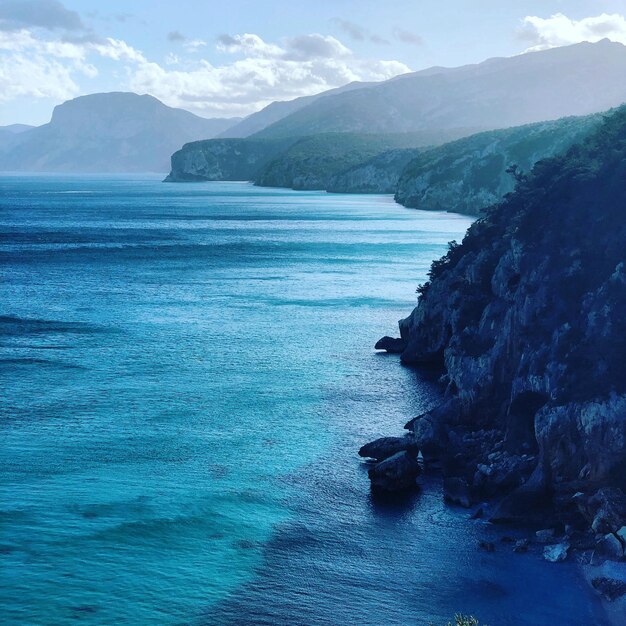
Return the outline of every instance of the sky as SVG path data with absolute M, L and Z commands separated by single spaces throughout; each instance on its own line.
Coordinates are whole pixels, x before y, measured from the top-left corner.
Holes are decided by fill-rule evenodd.
M 105 91 L 131 91 L 151 94 L 171 106 L 184 108 L 204 117 L 231 117 L 248 115 L 275 100 L 286 100 L 316 93 L 354 81 L 378 81 L 436 65 L 452 67 L 477 62 L 496 56 L 511 56 L 531 50 L 606 38 L 626 44 L 626 0 L 319 0 L 303 2 L 289 0 L 0 0 L 0 125 L 15 123 L 40 124 L 48 122 L 54 106 L 76 96 Z

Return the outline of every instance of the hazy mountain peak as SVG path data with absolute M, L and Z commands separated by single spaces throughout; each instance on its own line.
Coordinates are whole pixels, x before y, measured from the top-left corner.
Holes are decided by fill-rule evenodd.
M 17 139 L 5 144 L 4 154 L 0 156 L 0 168 L 7 170 L 48 171 L 86 171 L 95 172 L 168 171 L 170 155 L 189 141 L 211 138 L 239 121 L 239 119 L 205 119 L 184 110 L 169 107 L 150 95 L 140 95 L 129 92 L 110 92 L 81 96 L 55 107 L 50 123 L 22 133 Z

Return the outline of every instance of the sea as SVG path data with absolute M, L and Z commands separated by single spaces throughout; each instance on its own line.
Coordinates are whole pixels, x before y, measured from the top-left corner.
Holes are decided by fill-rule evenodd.
M 380 336 L 397 334 L 397 321 L 411 312 L 432 260 L 444 254 L 448 241 L 461 240 L 472 219 L 456 214 L 405 209 L 388 196 L 346 195 L 259 188 L 247 183 L 163 184 L 157 175 L 108 176 L 4 175 L 0 178 L 0 622 L 4 625 L 239 625 L 243 626 L 444 625 L 457 613 L 471 614 L 489 626 L 592 626 L 606 623 L 601 604 L 584 583 L 575 563 L 548 564 L 536 553 L 517 555 L 500 539 L 502 530 L 444 503 L 438 478 L 425 479 L 421 492 L 399 500 L 373 498 L 359 446 L 379 436 L 401 434 L 404 422 L 437 404 L 441 395 L 435 374 L 402 366 L 396 356 L 377 353 L 373 346 Z M 493 554 L 478 549 L 481 539 L 497 543 Z

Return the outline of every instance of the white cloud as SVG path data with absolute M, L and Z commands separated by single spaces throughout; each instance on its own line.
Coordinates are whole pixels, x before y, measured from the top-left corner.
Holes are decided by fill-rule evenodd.
M 92 77 L 97 74 L 96 68 L 86 61 L 86 56 L 83 48 L 74 44 L 62 41 L 49 41 L 36 39 L 28 30 L 0 32 L 0 101 L 5 102 L 21 96 L 62 100 L 76 96 L 81 92 L 76 80 L 77 75 Z
M 141 52 L 122 40 L 92 36 L 70 40 L 23 29 L 11 31 L 0 31 L 0 101 L 9 101 L 20 96 L 65 100 L 90 91 L 81 89 L 84 80 L 111 70 L 103 61 L 116 64 L 121 70 L 122 82 L 119 88 L 153 95 L 170 105 L 186 108 L 208 116 L 247 115 L 274 101 L 313 94 L 357 80 L 372 81 L 384 80 L 411 70 L 405 65 L 395 60 L 369 60 L 357 56 L 336 38 L 315 33 L 285 39 L 279 43 L 267 42 L 256 34 L 222 35 L 217 42 L 216 50 L 226 56 L 222 63 L 214 64 L 199 57 L 206 42 L 185 39 L 182 47 L 190 52 L 189 56 L 169 54 L 161 64 L 149 59 Z
M 37 55 L 27 57 L 21 54 L 16 54 L 0 62 L 0 102 L 7 102 L 22 96 L 27 96 L 37 98 L 51 98 L 57 100 L 64 100 L 79 95 L 80 90 L 73 78 L 73 68 L 51 59 Z
M 74 97 L 82 92 L 78 82 L 81 77 L 92 78 L 98 76 L 98 69 L 88 58 L 95 57 L 107 58 L 114 61 L 140 63 L 146 62 L 144 56 L 123 41 L 109 38 L 100 40 L 88 38 L 84 41 L 68 41 L 61 39 L 45 39 L 37 37 L 29 30 L 23 29 L 12 31 L 0 31 L 0 101 L 7 102 L 17 97 L 50 98 L 61 101 Z
M 207 42 L 203 40 L 197 39 L 192 39 L 184 42 L 183 45 L 184 48 L 189 51 L 195 51 L 203 47 L 207 47 Z
M 130 46 L 124 41 L 111 38 L 107 38 L 101 43 L 90 43 L 86 45 L 87 51 L 92 50 L 96 52 L 101 56 L 117 61 L 127 61 L 139 63 L 145 63 L 147 61 L 143 54 Z
M 626 45 L 626 18 L 619 14 L 604 14 L 584 18 L 580 20 L 573 20 L 560 12 L 548 18 L 542 18 L 535 16 L 528 16 L 524 18 L 523 25 L 520 35 L 533 44 L 530 50 L 537 50 L 577 43 L 584 41 L 595 42 L 607 38 Z
M 287 58 L 299 60 L 326 59 L 332 59 L 347 58 L 352 56 L 352 52 L 338 40 L 331 36 L 324 36 L 320 34 L 309 34 L 286 39 L 287 49 L 284 55 Z
M 286 39 L 280 44 L 266 42 L 259 35 L 247 33 L 239 35 L 223 35 L 218 39 L 217 48 L 220 52 L 241 57 L 217 67 L 204 59 L 181 69 L 169 67 L 165 68 L 154 62 L 139 63 L 129 69 L 129 87 L 135 91 L 149 93 L 171 105 L 190 109 L 205 115 L 245 115 L 255 111 L 275 100 L 291 99 L 303 95 L 310 95 L 357 80 L 370 81 L 384 80 L 411 70 L 399 61 L 369 60 L 357 57 L 336 38 L 319 34 L 304 35 Z
M 241 53 L 252 55 L 256 57 L 263 57 L 267 58 L 278 57 L 282 55 L 284 51 L 277 45 L 266 43 L 262 38 L 255 34 L 246 33 L 239 35 L 221 35 L 218 39 L 217 49 L 221 52 L 234 54 Z

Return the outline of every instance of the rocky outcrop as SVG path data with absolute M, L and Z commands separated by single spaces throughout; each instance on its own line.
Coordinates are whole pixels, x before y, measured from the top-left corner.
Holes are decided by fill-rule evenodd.
M 374 160 L 375 165 L 370 168 L 386 169 L 378 157 L 384 153 L 427 145 L 436 139 L 440 144 L 450 133 L 426 133 L 382 134 L 358 133 L 329 133 L 303 137 L 299 139 L 260 170 L 253 180 L 258 186 L 284 187 L 299 190 L 323 190 L 338 191 L 339 179 L 343 180 L 342 192 L 360 192 L 362 187 L 353 188 L 344 183 L 348 183 L 351 178 L 342 178 L 344 173 L 354 171 Z M 393 160 L 385 166 L 387 171 L 392 171 L 397 161 Z M 381 181 L 372 183 L 369 192 L 375 191 Z M 397 175 L 401 172 L 398 163 Z
M 421 472 L 421 469 L 416 458 L 410 453 L 406 451 L 401 451 L 377 464 L 367 472 L 371 482 L 371 486 L 374 491 L 387 492 L 399 492 L 416 488 L 416 480 Z
M 626 582 L 621 580 L 604 577 L 597 577 L 592 580 L 592 586 L 605 598 L 610 601 L 613 601 L 626 595 Z
M 393 353 L 400 354 L 406 349 L 406 342 L 401 338 L 394 338 L 387 336 L 385 336 L 378 341 L 375 346 L 375 350 L 383 350 L 389 353 Z
M 529 172 L 539 160 L 561 153 L 591 133 L 601 122 L 601 116 L 595 115 L 581 118 L 570 118 L 513 128 L 482 133 L 422 152 L 406 165 L 398 179 L 395 194 L 396 201 L 404 206 L 427 210 L 446 210 L 478 216 L 481 211 L 499 201 L 514 189 L 517 175 L 521 172 Z
M 402 437 L 386 437 L 378 439 L 361 447 L 359 451 L 359 456 L 372 459 L 379 461 L 386 459 L 401 451 L 407 451 L 415 457 L 419 453 L 414 436 L 406 435 Z
M 357 165 L 337 174 L 331 178 L 327 186 L 327 191 L 338 193 L 368 193 L 391 194 L 395 193 L 402 173 L 405 168 L 418 154 L 418 149 L 401 149 L 388 151 L 365 162 Z
M 246 181 L 253 180 L 261 169 L 291 144 L 295 140 L 215 139 L 188 143 L 171 156 L 171 170 L 164 182 L 232 181 Z
M 401 338 L 407 345 L 400 358 L 406 364 L 426 364 L 442 368 L 445 403 L 406 424 L 425 457 L 439 457 L 445 477 L 466 486 L 470 499 L 506 496 L 492 520 L 558 519 L 570 523 L 593 526 L 599 540 L 626 525 L 622 496 L 626 487 L 626 239 L 626 107 L 610 115 L 584 143 L 572 147 L 566 154 L 539 162 L 529 176 L 521 177 L 515 192 L 473 224 L 460 245 L 453 244 L 444 258 L 432 264 L 429 281 L 421 287 L 418 307 L 400 324 Z
M 545 547 L 543 553 L 545 560 L 554 563 L 560 562 L 566 560 L 570 549 L 570 543 L 564 542 L 561 543 Z

